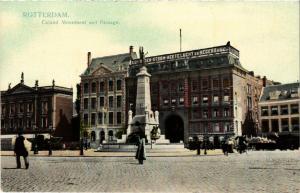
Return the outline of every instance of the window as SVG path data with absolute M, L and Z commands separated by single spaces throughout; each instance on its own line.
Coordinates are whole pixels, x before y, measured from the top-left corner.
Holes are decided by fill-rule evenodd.
M 96 98 L 91 98 L 91 108 L 94 109 L 96 108 Z
M 84 93 L 88 93 L 89 91 L 89 83 L 84 83 Z
M 184 99 L 185 98 L 181 97 L 179 99 L 179 104 L 182 105 L 184 104 Z
M 121 90 L 122 81 L 121 80 L 117 80 L 117 90 Z
M 224 95 L 223 101 L 226 103 L 227 102 L 229 102 L 229 95 Z
M 193 91 L 197 90 L 197 81 L 192 81 L 192 89 Z
M 31 104 L 27 104 L 27 112 L 32 112 L 33 108 L 32 110 L 33 105 Z
M 100 92 L 104 92 L 104 82 L 102 80 L 100 83 Z
M 19 112 L 22 113 L 24 112 L 24 104 L 19 104 Z M 46 111 L 45 110 L 45 112 L 46 112 Z
M 223 81 L 223 88 L 225 88 L 229 87 L 229 79 L 228 78 L 224 78 Z
M 171 104 L 174 105 L 176 104 L 176 99 L 171 99 Z
M 278 107 L 276 106 L 272 106 L 271 109 L 271 114 L 272 116 L 277 115 L 278 115 Z
M 291 114 L 298 114 L 299 112 L 299 108 L 298 104 L 291 104 Z
M 15 110 L 15 106 L 16 105 L 12 104 L 10 106 L 10 114 L 14 114 Z
M 202 90 L 207 90 L 208 88 L 208 80 L 202 80 Z
M 250 84 L 247 84 L 247 94 L 251 94 L 252 88 Z
M 3 115 L 7 112 L 6 111 L 5 105 L 1 105 L 2 111 L 1 111 Z
M 42 128 L 47 128 L 47 118 L 46 117 L 42 117 Z
M 214 95 L 213 97 L 213 101 L 214 103 L 218 103 L 219 102 L 219 98 L 218 95 Z
M 117 96 L 117 105 L 118 109 L 120 106 L 121 108 L 122 96 Z
M 292 130 L 293 131 L 299 131 L 299 118 L 297 117 L 293 117 L 295 118 L 291 118 Z
M 203 104 L 208 104 L 208 97 L 207 96 L 203 96 L 202 101 Z
M 100 103 L 100 107 L 104 107 L 104 97 L 100 97 L 100 98 L 99 101 L 100 99 L 99 105 Z
M 247 105 L 248 109 L 251 109 L 252 107 L 252 97 L 248 96 L 247 99 Z
M 92 113 L 91 116 L 91 125 L 94 125 L 92 126 L 96 125 L 96 113 Z
M 194 104 L 198 104 L 198 97 L 197 96 L 193 96 L 192 99 L 192 103 Z
M 31 128 L 32 126 L 32 124 L 31 119 L 28 119 L 27 122 L 27 128 Z
M 269 115 L 268 111 L 268 107 L 266 106 L 262 107 L 261 108 L 261 116 L 268 116 Z
M 289 125 L 287 117 L 286 119 L 281 119 L 281 125 L 282 131 L 289 131 Z
M 84 114 L 84 125 L 87 126 L 88 124 L 88 114 Z
M 280 112 L 281 110 L 280 114 L 283 115 L 287 115 L 288 113 L 288 105 L 281 105 L 280 108 Z
M 271 122 L 272 128 L 272 132 L 278 132 L 279 130 L 279 123 L 277 119 L 272 119 Z
M 113 139 L 113 131 L 111 130 L 110 129 L 108 133 L 109 139 L 109 141 L 112 141 Z
M 262 120 L 262 132 L 267 133 L 265 132 L 269 132 L 269 120 Z
M 95 131 L 92 131 L 91 134 L 91 141 L 93 141 L 93 143 L 96 139 L 96 135 Z
M 96 83 L 94 82 L 93 81 L 91 91 L 92 93 L 96 93 Z
M 219 124 L 217 123 L 213 123 L 213 131 L 215 132 L 219 132 L 220 131 Z
M 43 113 L 47 113 L 48 109 L 48 103 L 46 102 L 42 102 L 42 111 Z
M 226 132 L 230 132 L 230 124 L 228 123 L 224 123 L 224 131 Z
M 113 91 L 113 81 L 111 80 L 109 80 L 109 91 Z
M 219 87 L 219 83 L 218 79 L 213 79 L 213 87 L 214 89 Z
M 98 114 L 98 124 L 103 124 L 103 114 L 104 113 L 100 112 Z
M 179 83 L 178 88 L 179 91 L 184 91 L 184 85 L 181 83 Z
M 121 124 L 121 112 L 117 112 L 117 124 Z
M 10 128 L 13 128 L 14 126 L 14 120 L 12 119 L 10 119 Z
M 109 112 L 109 124 L 113 124 L 113 112 Z
M 109 96 L 109 107 L 112 108 L 113 106 L 113 96 Z
M 88 98 L 84 98 L 84 109 L 88 109 Z
M 218 109 L 214 109 L 213 112 L 213 117 L 218 117 Z
M 208 118 L 208 111 L 207 110 L 203 110 L 203 118 Z
M 226 108 L 224 110 L 224 117 L 229 117 L 229 110 L 230 109 Z
M 163 103 L 165 104 L 163 105 L 168 105 L 169 104 L 169 100 L 168 99 L 164 99 Z

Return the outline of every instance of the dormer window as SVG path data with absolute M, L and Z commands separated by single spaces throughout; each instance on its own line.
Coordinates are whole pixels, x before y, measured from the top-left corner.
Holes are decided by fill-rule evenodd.
M 279 96 L 281 92 L 279 91 L 274 91 L 269 93 L 270 100 L 274 100 L 278 99 Z

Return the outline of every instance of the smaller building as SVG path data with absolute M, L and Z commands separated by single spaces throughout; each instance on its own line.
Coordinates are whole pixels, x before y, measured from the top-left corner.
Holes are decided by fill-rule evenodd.
M 73 134 L 71 124 L 73 107 L 72 109 L 73 89 L 57 86 L 56 87 L 54 79 L 51 86 L 45 86 L 39 87 L 37 80 L 33 88 L 24 84 L 24 75 L 22 72 L 20 83 L 13 87 L 9 86 L 6 91 L 1 91 L 1 145 L 9 144 L 11 140 L 18 132 L 22 132 L 26 138 L 33 138 L 37 135 L 42 135 L 46 138 L 49 138 L 51 134 L 56 137 L 62 137 L 63 140 L 71 140 Z
M 300 90 L 299 83 L 291 83 L 289 84 L 284 84 L 268 86 L 264 88 L 259 102 L 259 115 L 260 121 L 259 134 L 265 136 L 276 133 L 279 135 L 284 135 L 299 136 L 299 128 L 300 122 L 299 118 L 300 116 L 299 112 L 300 100 Z

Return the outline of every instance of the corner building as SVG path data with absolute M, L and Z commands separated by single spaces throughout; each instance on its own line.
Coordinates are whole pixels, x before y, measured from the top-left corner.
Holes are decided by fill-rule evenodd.
M 161 132 L 172 142 L 175 143 L 182 141 L 186 142 L 191 138 L 203 135 L 210 137 L 215 143 L 219 143 L 219 136 L 230 136 L 246 134 L 249 135 L 256 135 L 258 127 L 258 102 L 262 88 L 266 81 L 265 77 L 254 76 L 254 72 L 244 69 L 239 60 L 239 51 L 228 43 L 226 45 L 196 50 L 156 56 L 145 58 L 146 67 L 151 75 L 150 88 L 152 109 L 160 112 L 159 120 Z M 135 112 L 136 84 L 136 74 L 141 64 L 141 60 L 135 58 L 129 68 L 129 76 L 127 80 L 126 94 L 127 94 L 126 106 Z

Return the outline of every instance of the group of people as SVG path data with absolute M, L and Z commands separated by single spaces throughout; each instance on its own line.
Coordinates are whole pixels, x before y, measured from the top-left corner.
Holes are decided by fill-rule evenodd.
M 234 146 L 235 146 L 237 150 L 240 154 L 247 151 L 246 150 L 248 145 L 247 146 L 247 141 L 245 136 L 237 136 L 234 140 L 231 138 L 227 138 L 221 141 L 221 145 L 223 153 L 228 156 L 228 153 L 233 153 L 233 150 Z
M 26 139 L 20 134 L 22 133 L 19 133 L 17 138 L 16 139 L 14 147 L 14 152 L 16 156 L 17 167 L 18 169 L 21 168 L 21 164 L 20 157 L 23 157 L 24 159 L 25 164 L 25 168 L 28 169 L 29 167 L 29 162 L 28 157 L 29 153 L 25 145 L 25 141 Z

